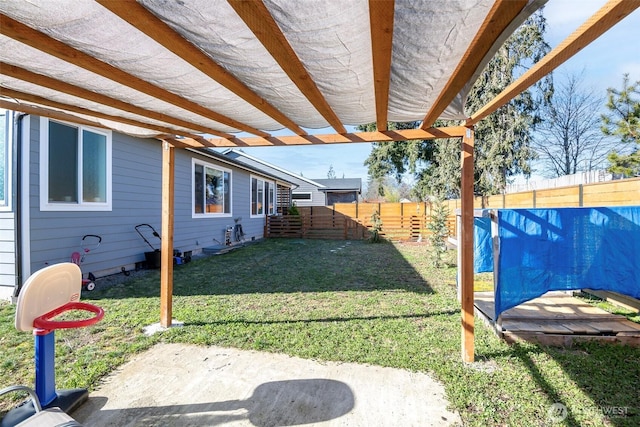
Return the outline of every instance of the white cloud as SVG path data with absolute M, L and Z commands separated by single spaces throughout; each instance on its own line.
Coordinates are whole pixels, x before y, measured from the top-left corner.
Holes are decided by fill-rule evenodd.
M 569 33 L 577 28 L 589 18 L 596 11 L 605 4 L 605 0 L 549 0 L 544 9 L 544 14 L 547 20 L 549 30 L 555 32 L 563 32 L 568 31 Z

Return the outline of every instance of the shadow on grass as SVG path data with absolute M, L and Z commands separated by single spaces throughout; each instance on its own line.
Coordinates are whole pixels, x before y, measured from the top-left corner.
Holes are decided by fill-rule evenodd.
M 590 342 L 585 341 L 574 345 L 570 348 L 547 348 L 547 352 L 580 389 L 584 391 L 594 401 L 594 406 L 583 408 L 574 408 L 567 404 L 568 417 L 580 415 L 588 419 L 601 418 L 611 425 L 618 426 L 640 426 L 640 349 L 631 346 Z M 561 398 L 558 402 L 563 403 Z
M 509 350 L 481 355 L 481 358 L 495 359 L 508 358 L 517 358 L 530 374 L 538 389 L 548 397 L 547 416 L 549 421 L 556 424 L 575 426 L 585 425 L 585 422 L 615 426 L 640 426 L 640 356 L 640 349 L 631 346 L 583 341 L 576 343 L 570 348 L 515 343 L 510 346 Z M 588 395 L 588 401 L 572 405 L 569 401 L 577 402 L 575 396 L 568 396 L 566 386 L 559 377 L 553 374 L 555 370 L 542 365 L 557 365 L 560 371 L 570 378 L 571 385 Z
M 173 296 L 249 294 L 254 293 L 277 293 L 404 290 L 419 293 L 434 293 L 429 284 L 397 250 L 391 243 L 373 244 L 361 241 L 333 241 L 290 239 L 270 239 L 221 255 L 211 256 L 174 268 Z M 83 299 L 154 297 L 159 297 L 160 276 L 157 270 L 140 277 L 83 295 Z
M 260 320 L 228 319 L 216 321 L 199 321 L 193 322 L 185 321 L 183 326 L 204 326 L 217 325 L 240 324 L 252 324 L 259 325 L 282 324 L 305 323 L 307 324 L 318 323 L 350 322 L 355 321 L 382 320 L 417 319 L 423 319 L 429 317 L 459 315 L 459 310 L 451 310 L 422 314 L 393 315 L 371 316 L 360 316 L 338 317 L 332 317 L 316 319 L 275 320 Z

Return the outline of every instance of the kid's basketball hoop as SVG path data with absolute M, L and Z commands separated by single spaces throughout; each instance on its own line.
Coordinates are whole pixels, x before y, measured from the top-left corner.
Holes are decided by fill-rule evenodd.
M 50 265 L 38 271 L 29 277 L 22 288 L 17 301 L 15 323 L 16 328 L 21 331 L 32 331 L 35 336 L 35 391 L 43 407 L 59 407 L 66 412 L 72 411 L 87 400 L 89 392 L 85 389 L 55 390 L 55 345 L 54 330 L 59 329 L 79 328 L 93 325 L 103 318 L 104 310 L 97 306 L 79 301 L 82 287 L 82 274 L 79 266 L 72 262 Z M 91 313 L 90 317 L 67 320 L 55 318 L 72 311 L 80 311 Z
M 43 331 L 48 332 L 57 329 L 79 328 L 93 325 L 102 319 L 105 311 L 101 308 L 91 304 L 80 302 L 70 302 L 34 319 L 33 324 L 34 328 L 34 333 L 39 335 Z M 67 311 L 84 311 L 94 313 L 94 317 L 84 319 L 62 320 L 51 320 Z

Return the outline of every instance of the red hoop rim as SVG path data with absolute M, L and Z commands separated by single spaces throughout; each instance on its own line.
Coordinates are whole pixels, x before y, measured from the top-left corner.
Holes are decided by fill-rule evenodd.
M 41 329 L 47 331 L 58 329 L 66 329 L 84 327 L 93 325 L 102 319 L 104 315 L 104 310 L 100 307 L 87 303 L 77 301 L 67 303 L 49 312 L 34 319 L 33 324 L 34 328 Z M 57 321 L 49 320 L 65 312 L 73 310 L 80 310 L 95 313 L 95 316 L 87 319 L 75 320 Z

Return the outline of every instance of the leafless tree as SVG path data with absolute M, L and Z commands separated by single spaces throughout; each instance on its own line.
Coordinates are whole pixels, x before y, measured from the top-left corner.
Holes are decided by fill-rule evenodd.
M 539 125 L 533 146 L 542 164 L 542 174 L 554 177 L 606 168 L 607 154 L 616 142 L 602 133 L 600 116 L 605 104 L 605 97 L 598 94 L 592 89 L 584 87 L 583 74 L 571 74 L 565 76 L 559 84 L 555 83 L 555 92 L 550 102 L 544 109 L 542 113 L 543 122 Z

